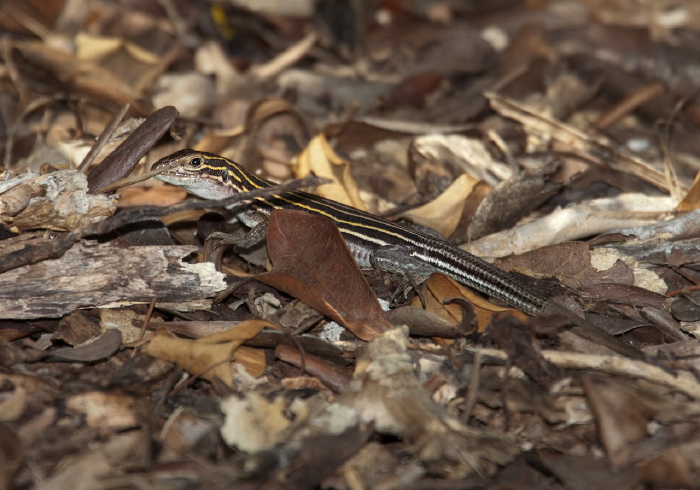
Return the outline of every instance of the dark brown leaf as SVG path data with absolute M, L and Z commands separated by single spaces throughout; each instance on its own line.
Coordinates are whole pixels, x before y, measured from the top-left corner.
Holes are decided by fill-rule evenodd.
M 121 332 L 116 329 L 109 329 L 106 333 L 89 343 L 79 347 L 59 349 L 54 352 L 45 360 L 49 362 L 94 362 L 108 357 L 117 351 L 121 344 L 122 340 Z
M 607 462 L 598 458 L 569 455 L 550 455 L 541 457 L 541 462 L 560 479 L 568 490 L 589 490 L 594 488 L 600 490 L 633 490 L 638 489 L 641 483 L 641 476 L 639 470 L 634 467 L 620 468 L 612 466 Z
M 602 272 L 592 266 L 588 244 L 577 242 L 569 242 L 542 248 L 500 261 L 499 266 L 507 270 L 523 270 L 545 275 L 553 275 L 561 278 L 564 283 L 573 288 L 579 288 L 591 284 L 597 284 L 603 282 L 612 282 L 626 284 L 634 284 L 634 275 L 629 267 L 619 260 L 612 267 Z
M 495 317 L 488 329 L 488 333 L 497 345 L 508 353 L 510 362 L 521 369 L 536 382 L 545 387 L 549 386 L 562 377 L 563 373 L 560 369 L 544 359 L 534 344 L 534 335 L 524 329 L 522 324 L 514 315 L 504 313 Z
M 99 318 L 95 315 L 91 315 L 84 310 L 78 309 L 63 318 L 59 321 L 54 334 L 54 339 L 62 340 L 71 346 L 76 346 L 84 344 L 98 337 L 101 332 Z
M 431 312 L 411 306 L 404 306 L 392 309 L 387 313 L 387 317 L 390 322 L 396 326 L 403 325 L 408 325 L 411 335 L 429 337 L 452 338 L 458 338 L 472 332 L 469 328 L 460 329 L 455 326 L 454 322 L 450 322 Z M 471 317 L 467 322 L 463 322 L 467 328 L 477 322 L 473 322 Z
M 256 276 L 261 281 L 300 299 L 344 326 L 359 338 L 367 340 L 392 327 L 387 320 L 373 292 L 359 269 L 338 230 L 330 220 L 301 211 L 291 210 L 276 210 L 270 215 L 268 234 L 268 247 L 273 267 L 273 271 Z
M 622 393 L 614 383 L 596 381 L 586 378 L 583 385 L 586 391 L 587 399 L 596 418 L 599 434 L 611 464 L 617 466 L 627 465 L 630 461 L 629 446 L 647 435 L 647 424 L 653 412 L 628 393 Z
M 329 434 L 310 438 L 306 441 L 306 450 L 300 453 L 290 465 L 273 480 L 271 487 L 283 487 L 292 490 L 299 490 L 318 487 L 323 479 L 334 471 L 342 467 L 343 463 L 359 450 L 371 437 L 372 431 L 365 426 L 356 426 L 336 435 Z
M 602 282 L 598 283 L 592 282 L 577 289 L 582 292 L 615 304 L 639 306 L 646 306 L 659 308 L 663 308 L 668 299 L 663 295 L 638 287 L 629 284 L 610 282 Z M 625 278 L 626 274 L 621 277 Z
M 476 239 L 494 232 L 509 228 L 556 193 L 564 184 L 552 178 L 561 166 L 561 162 L 557 160 L 549 160 L 532 170 L 525 171 L 498 185 L 479 205 L 469 226 L 468 231 L 457 238 L 461 241 L 467 236 L 471 239 Z
M 427 71 L 428 72 L 417 73 L 404 79 L 395 86 L 390 93 L 385 104 L 385 109 L 392 109 L 406 105 L 411 105 L 422 106 L 425 102 L 427 97 L 434 91 L 438 89 L 443 80 L 442 76 L 439 73 Z
M 92 193 L 116 181 L 129 175 L 140 159 L 145 155 L 170 127 L 179 114 L 173 106 L 167 106 L 152 113 L 127 139 L 122 142 L 118 148 L 109 155 L 92 170 L 88 177 L 88 187 Z
M 4 423 L 0 421 L 0 490 L 8 490 L 13 488 L 12 481 L 17 471 L 21 468 L 25 458 L 25 451 L 20 437 L 8 426 Z
M 173 240 L 163 222 L 159 219 L 155 217 L 150 217 L 134 222 L 128 224 L 118 229 L 117 233 L 132 246 L 155 246 L 160 245 L 162 246 L 173 245 Z
M 41 331 L 42 330 L 38 326 L 24 323 L 8 321 L 0 322 L 0 342 L 8 343 L 14 340 L 26 337 Z

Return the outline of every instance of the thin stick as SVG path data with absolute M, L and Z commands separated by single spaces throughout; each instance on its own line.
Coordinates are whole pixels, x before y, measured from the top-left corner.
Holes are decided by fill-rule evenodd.
M 694 399 L 700 399 L 700 382 L 689 372 L 679 372 L 671 373 L 662 368 L 645 362 L 617 356 L 595 355 L 547 350 L 541 352 L 544 358 L 558 367 L 569 369 L 584 370 L 594 370 L 605 373 L 643 379 L 653 383 L 661 385 L 682 393 Z M 479 349 L 467 348 L 474 353 L 478 351 L 485 355 L 505 360 L 509 357 L 504 351 L 497 349 Z

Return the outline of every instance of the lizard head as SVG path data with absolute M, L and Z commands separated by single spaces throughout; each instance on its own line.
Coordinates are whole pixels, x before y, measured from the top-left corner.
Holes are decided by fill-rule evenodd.
M 245 189 L 236 184 L 242 182 L 239 175 L 241 167 L 226 158 L 213 154 L 189 149 L 181 150 L 161 159 L 153 165 L 152 170 L 162 170 L 155 178 L 167 183 L 179 186 L 198 197 L 206 199 L 222 199 L 230 196 Z

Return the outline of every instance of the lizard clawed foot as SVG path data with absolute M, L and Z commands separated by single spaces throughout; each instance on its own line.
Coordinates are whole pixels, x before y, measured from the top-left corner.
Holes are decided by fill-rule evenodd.
M 215 232 L 206 237 L 204 253 L 206 260 L 214 263 L 217 270 L 221 270 L 223 254 L 230 245 L 240 249 L 247 249 L 252 247 L 264 240 L 267 234 L 267 222 L 261 222 L 255 226 L 243 237 L 234 237 L 233 235 L 221 232 Z
M 390 297 L 390 305 L 395 305 L 397 300 L 402 293 L 405 299 L 407 299 L 408 293 L 409 290 L 413 289 L 418 297 L 424 310 L 427 309 L 425 298 L 422 292 L 419 288 L 419 283 L 415 279 L 410 276 L 404 275 L 402 280 Z
M 204 254 L 205 260 L 214 263 L 217 271 L 221 271 L 222 260 L 225 250 L 230 246 L 238 246 L 239 241 L 231 235 L 221 232 L 214 232 L 207 237 L 205 241 Z

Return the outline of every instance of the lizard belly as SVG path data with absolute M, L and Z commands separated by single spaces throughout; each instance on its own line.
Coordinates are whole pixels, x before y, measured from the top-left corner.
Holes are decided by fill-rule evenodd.
M 355 260 L 360 268 L 372 268 L 372 265 L 370 259 L 372 252 L 366 246 L 356 243 L 352 240 L 348 240 L 346 236 L 346 243 Z

